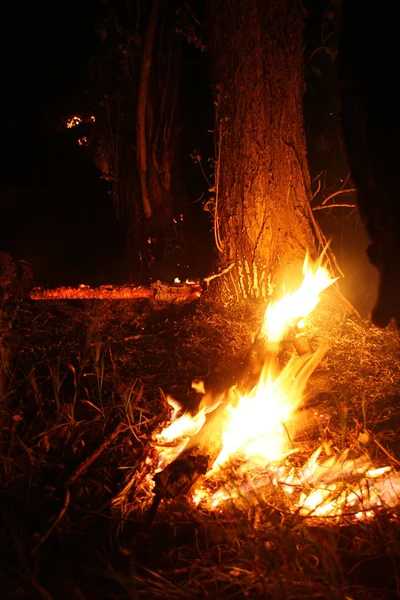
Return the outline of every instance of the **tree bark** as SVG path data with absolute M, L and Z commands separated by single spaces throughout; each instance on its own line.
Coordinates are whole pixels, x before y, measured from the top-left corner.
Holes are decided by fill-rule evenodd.
M 312 213 L 309 206 L 310 186 L 303 121 L 302 97 L 304 90 L 302 44 L 304 13 L 299 0 L 259 0 L 251 3 L 246 0 L 212 0 L 210 4 L 213 74 L 216 93 L 216 129 L 217 143 L 215 228 L 220 247 L 220 268 L 225 268 L 233 263 L 234 267 L 223 277 L 219 278 L 219 290 L 224 301 L 232 301 L 269 296 L 275 284 L 280 287 L 283 282 L 295 285 L 294 275 L 301 275 L 301 264 L 307 250 L 313 255 L 315 251 Z

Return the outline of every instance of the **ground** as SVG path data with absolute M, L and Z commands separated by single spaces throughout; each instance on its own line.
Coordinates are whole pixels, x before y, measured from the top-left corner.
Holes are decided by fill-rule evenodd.
M 252 498 L 245 509 L 227 506 L 217 513 L 194 509 L 183 497 L 161 502 L 152 524 L 140 510 L 140 495 L 128 494 L 122 508 L 111 503 L 131 477 L 139 473 L 150 450 L 152 432 L 168 418 L 164 395 L 169 393 L 193 410 L 197 399 L 191 387 L 192 379 L 203 378 L 207 387 L 231 385 L 261 323 L 263 307 L 255 304 L 245 311 L 232 307 L 218 310 L 203 300 L 182 306 L 162 305 L 144 301 L 30 301 L 22 285 L 10 295 L 10 283 L 3 279 L 0 316 L 1 392 L 1 423 L 0 582 L 3 598 L 46 599 L 215 598 L 398 598 L 400 524 L 397 510 L 381 511 L 373 518 L 357 523 L 346 517 L 324 521 L 304 518 L 281 507 L 276 496 Z M 334 296 L 326 295 L 311 320 L 308 337 L 314 347 L 324 338 L 330 344 L 305 407 L 310 424 L 298 438 L 305 456 L 327 439 L 338 452 L 348 449 L 368 454 L 378 466 L 389 463 L 396 470 L 400 456 L 396 441 L 399 416 L 400 369 L 397 362 L 400 340 L 395 330 L 378 330 L 369 323 L 333 307 Z

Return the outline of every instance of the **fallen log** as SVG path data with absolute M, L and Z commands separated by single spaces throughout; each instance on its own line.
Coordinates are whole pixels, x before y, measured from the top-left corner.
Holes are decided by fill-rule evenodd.
M 199 282 L 193 282 L 169 284 L 165 284 L 160 281 L 157 281 L 149 286 L 141 286 L 127 285 L 119 286 L 105 285 L 95 288 L 82 284 L 75 287 L 61 287 L 53 289 L 47 289 L 39 287 L 33 289 L 30 294 L 30 298 L 35 301 L 52 300 L 91 300 L 95 299 L 106 300 L 139 299 L 151 299 L 157 302 L 168 303 L 179 303 L 190 302 L 197 299 L 201 296 L 203 288 Z

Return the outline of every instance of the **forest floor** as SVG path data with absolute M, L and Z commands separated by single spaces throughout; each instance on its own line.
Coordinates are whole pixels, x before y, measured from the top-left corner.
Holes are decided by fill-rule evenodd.
M 400 598 L 400 522 L 398 509 L 380 510 L 370 518 L 358 521 L 344 516 L 328 520 L 304 518 L 297 512 L 288 512 L 266 497 L 245 507 L 223 506 L 217 512 L 194 508 L 184 497 L 162 502 L 151 525 L 135 506 L 136 496 L 130 496 L 123 510 L 111 504 L 131 475 L 142 466 L 152 443 L 152 433 L 167 417 L 164 394 L 169 394 L 193 411 L 197 396 L 191 388 L 192 379 L 203 379 L 208 386 L 231 385 L 261 323 L 263 308 L 259 307 L 215 309 L 203 300 L 182 306 L 164 306 L 147 301 L 31 301 L 22 293 L 9 295 L 9 282 L 3 282 L 0 318 L 0 586 L 2 598 L 70 600 L 207 598 L 372 599 Z M 310 340 L 315 348 L 323 337 L 330 346 L 319 368 L 323 383 L 307 406 L 312 421 L 301 441 L 313 452 L 327 435 L 334 450 L 340 453 L 347 448 L 368 455 L 376 466 L 389 465 L 396 471 L 400 454 L 398 439 L 400 416 L 400 338 L 394 330 L 378 330 L 368 322 L 333 308 L 330 299 L 324 298 L 311 319 Z

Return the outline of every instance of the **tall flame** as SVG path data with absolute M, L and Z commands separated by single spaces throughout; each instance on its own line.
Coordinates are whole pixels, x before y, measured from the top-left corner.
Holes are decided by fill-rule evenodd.
M 271 348 L 279 344 L 283 337 L 288 326 L 293 325 L 301 325 L 303 320 L 314 310 L 320 300 L 320 294 L 337 280 L 332 279 L 328 271 L 321 265 L 323 254 L 313 266 L 310 261 L 308 253 L 305 258 L 302 271 L 304 278 L 302 283 L 299 289 L 293 293 L 288 293 L 280 301 L 270 303 L 266 310 L 263 326 L 263 333 L 268 337 L 268 341 Z

